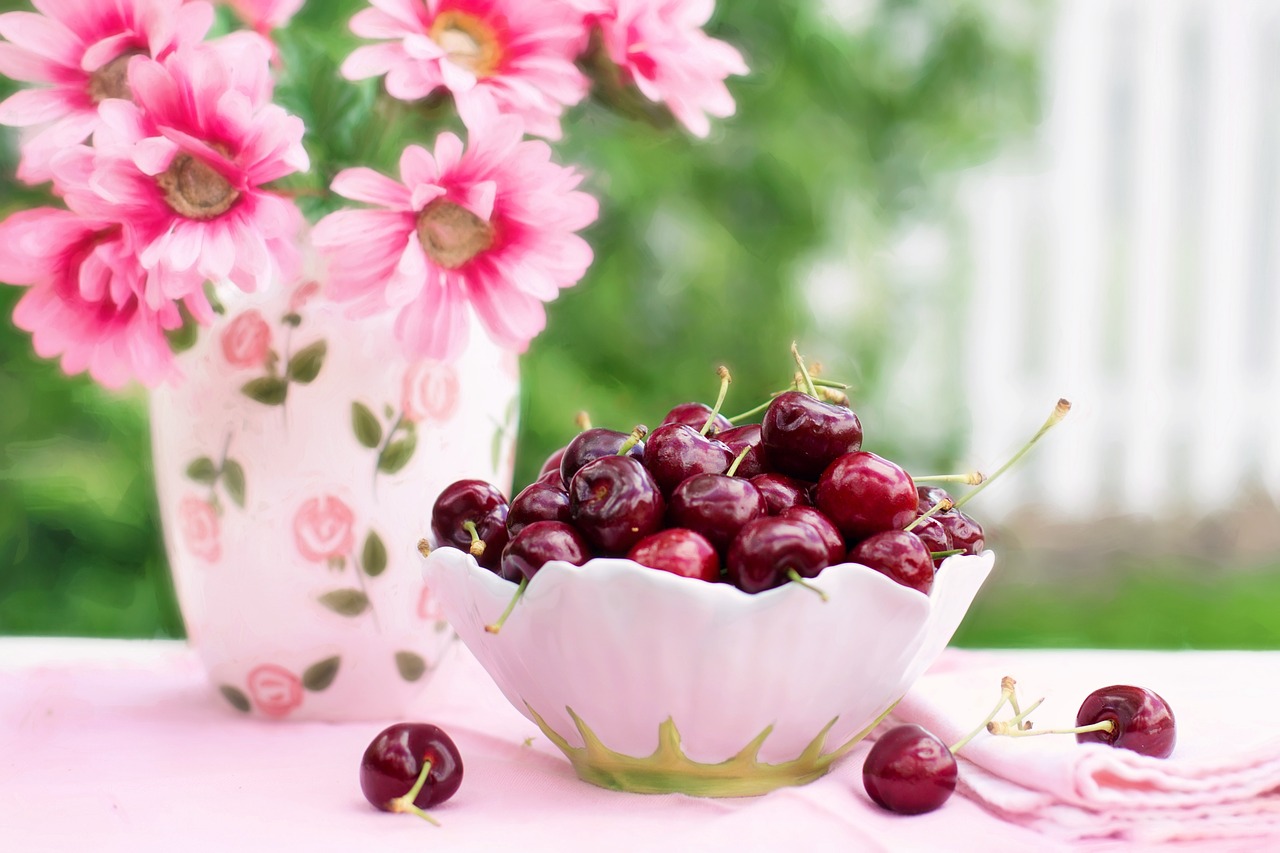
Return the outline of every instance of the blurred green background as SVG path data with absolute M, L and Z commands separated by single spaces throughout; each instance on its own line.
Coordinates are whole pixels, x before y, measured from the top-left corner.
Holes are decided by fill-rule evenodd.
M 753 73 L 729 82 L 739 110 L 704 142 L 630 121 L 597 103 L 572 110 L 557 158 L 580 165 L 603 208 L 589 235 L 598 259 L 582 283 L 550 306 L 548 327 L 523 360 L 523 409 L 516 484 L 530 481 L 544 458 L 572 434 L 574 413 L 587 410 L 600 425 L 654 424 L 673 403 L 716 395 L 715 366 L 728 364 L 736 377 L 727 409 L 744 410 L 790 381 L 789 342 L 825 365 L 826 375 L 852 381 L 854 404 L 868 429 L 868 448 L 922 470 L 958 467 L 966 438 L 944 413 L 964 404 L 954 397 L 936 400 L 942 432 L 929 446 L 899 446 L 899 432 L 874 432 L 894 406 L 894 360 L 914 336 L 912 298 L 869 265 L 847 279 L 857 301 L 837 341 L 816 332 L 819 312 L 798 287 L 809 264 L 833 246 L 873 259 L 907 220 L 947 220 L 957 174 L 1027 137 L 1037 124 L 1043 7 L 1030 1 L 996 18 L 989 3 L 912 0 L 834 4 L 736 0 L 722 3 L 708 30 L 743 50 Z M 168 577 L 151 478 L 145 391 L 111 394 L 34 356 L 29 339 L 8 321 L 21 290 L 0 285 L 0 634 L 180 638 L 183 630 Z M 1273 555 L 1209 556 L 1191 547 L 1180 553 L 1148 547 L 1152 533 L 1120 532 L 1106 541 L 1076 536 L 1060 547 L 1047 546 L 1031 531 L 991 526 L 988 539 L 1002 557 L 956 641 L 973 646 L 1274 647 L 1280 645 L 1280 586 Z M 441 124 L 413 110 L 388 109 L 376 99 L 377 83 L 357 86 L 339 80 L 335 66 L 355 43 L 345 23 L 360 1 L 311 2 L 280 41 L 286 65 L 309 73 L 281 79 L 277 99 L 308 122 L 314 172 L 298 183 L 323 188 L 336 170 L 359 163 L 388 169 L 405 138 L 430 140 Z M 14 183 L 16 134 L 0 137 L 0 213 L 43 201 L 39 192 Z M 0 11 L 27 6 L 0 0 Z

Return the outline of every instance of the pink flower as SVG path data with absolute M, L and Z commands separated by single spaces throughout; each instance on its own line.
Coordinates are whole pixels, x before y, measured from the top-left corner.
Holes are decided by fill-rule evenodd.
M 429 587 L 424 586 L 419 597 L 417 609 L 417 616 L 424 621 L 441 621 L 445 618 L 440 600 Z
M 592 250 L 575 232 L 594 221 L 599 211 L 595 198 L 575 190 L 582 178 L 575 170 L 552 164 L 546 143 L 522 140 L 520 121 L 484 110 L 472 125 L 467 150 L 457 136 L 447 132 L 437 137 L 434 155 L 418 145 L 405 148 L 400 161 L 401 183 L 362 167 L 337 174 L 331 188 L 344 197 L 379 206 L 372 210 L 342 210 L 324 217 L 312 232 L 313 241 L 328 262 L 332 297 L 352 303 L 351 314 L 362 317 L 389 309 L 397 311 L 396 335 L 411 355 L 450 361 L 460 354 L 468 339 L 468 304 L 493 339 L 505 347 L 522 351 L 546 324 L 543 303 L 555 299 L 560 289 L 577 283 L 592 262 Z
M 141 299 L 146 273 L 137 262 L 133 248 L 121 226 L 86 220 L 66 210 L 40 208 L 17 212 L 0 224 L 0 277 L 14 284 L 29 286 L 12 314 L 16 326 L 32 333 L 35 352 L 43 358 L 61 358 L 61 368 L 69 375 L 86 372 L 105 387 L 118 388 L 135 378 L 151 387 L 177 374 L 166 332 L 182 325 L 178 306 L 169 302 L 154 310 Z
M 242 368 L 258 367 L 264 363 L 271 344 L 271 329 L 259 311 L 250 309 L 244 312 L 231 321 L 222 332 L 221 343 L 223 355 L 232 366 Z
M 337 497 L 327 495 L 305 501 L 294 517 L 294 529 L 295 543 L 300 554 L 309 561 L 320 562 L 351 553 L 354 546 L 354 535 L 353 531 L 354 515 L 351 509 Z
M 0 14 L 0 50 L 0 74 L 44 86 L 17 92 L 0 104 L 0 124 L 22 127 L 44 125 L 23 147 L 18 177 L 35 184 L 50 179 L 50 160 L 60 149 L 83 142 L 98 125 L 97 105 L 106 98 L 129 98 L 125 69 L 132 55 L 161 59 L 178 46 L 201 42 L 213 21 L 213 10 L 209 3 L 174 0 L 32 0 L 41 14 L 17 11 Z
M 306 0 L 225 0 L 226 5 L 230 6 L 243 21 L 259 33 L 266 33 L 274 29 L 282 27 L 299 11 Z
M 179 525 L 183 541 L 187 549 L 198 558 L 209 563 L 217 562 L 221 556 L 219 521 L 216 509 L 207 501 L 194 496 L 185 496 L 179 506 Z
M 255 668 L 247 675 L 247 686 L 253 702 L 264 715 L 275 718 L 284 717 L 301 705 L 303 696 L 303 687 L 300 679 L 288 670 L 273 664 L 265 664 Z
M 407 370 L 402 381 L 402 411 L 405 418 L 412 422 L 434 421 L 441 422 L 449 420 L 457 410 L 460 388 L 460 383 L 456 369 L 450 363 L 427 360 L 416 363 Z
M 356 35 L 381 42 L 356 48 L 343 64 L 342 73 L 351 80 L 385 75 L 388 94 L 404 100 L 419 100 L 442 88 L 450 92 L 465 123 L 471 124 L 478 108 L 486 102 L 524 119 L 528 132 L 551 139 L 560 138 L 559 118 L 565 107 L 581 101 L 589 84 L 573 62 L 586 35 L 580 16 L 569 15 L 561 0 L 371 0 L 371 6 L 352 17 L 351 28 Z
M 153 308 L 168 300 L 199 296 L 206 281 L 230 282 L 247 291 L 266 286 L 274 277 L 292 275 L 299 259 L 294 241 L 303 220 L 295 204 L 261 188 L 264 184 L 309 167 L 302 144 L 303 123 L 270 102 L 272 86 L 268 62 L 269 47 L 259 36 L 241 32 L 207 44 L 176 50 L 161 62 L 138 56 L 130 61 L 128 79 L 135 101 L 107 100 L 99 106 L 102 124 L 94 134 L 95 148 L 77 147 L 54 159 L 55 180 L 69 207 L 87 217 L 123 223 L 133 236 L 142 266 L 148 270 L 146 297 Z
M 714 0 L 570 0 L 600 27 L 604 47 L 611 60 L 629 76 L 638 90 L 649 100 L 665 104 L 672 114 L 696 136 L 705 137 L 710 131 L 709 115 L 722 118 L 734 114 L 735 103 L 724 83 L 726 76 L 747 74 L 748 69 L 740 53 L 730 45 L 707 36 L 702 29 L 714 10 Z

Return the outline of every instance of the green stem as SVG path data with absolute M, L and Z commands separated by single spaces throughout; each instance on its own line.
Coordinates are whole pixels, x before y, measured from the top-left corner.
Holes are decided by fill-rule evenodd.
M 920 515 L 903 529 L 908 532 L 925 520 L 941 512 L 944 512 L 954 507 L 954 503 L 949 500 L 942 500 L 935 504 L 928 510 Z
M 741 463 L 749 452 L 753 449 L 753 446 L 747 445 L 737 456 L 726 472 L 726 476 L 731 477 L 735 475 Z
M 527 588 L 529 581 L 529 577 L 522 577 L 517 589 L 506 608 L 499 618 L 495 623 L 484 626 L 487 633 L 498 634 L 505 622 L 509 617 L 518 602 L 523 596 Z
M 727 367 L 722 365 L 717 369 L 717 373 L 721 381 L 716 403 L 699 433 L 704 436 L 708 434 L 714 424 L 716 418 L 719 413 L 727 395 L 727 391 L 732 379 Z
M 1062 421 L 1070 410 L 1071 403 L 1065 399 L 1059 399 L 1053 411 L 1033 437 L 994 473 L 970 492 L 960 498 L 956 503 L 956 509 L 960 508 L 1016 463 L 1053 427 Z
M 439 822 L 426 812 L 415 805 L 414 801 L 426 783 L 433 762 L 424 756 L 422 768 L 412 788 L 401 797 L 395 798 L 389 803 L 390 811 L 397 813 L 409 813 L 414 814 L 437 826 L 441 826 Z
M 791 345 L 791 353 L 798 367 L 805 384 L 805 389 L 809 395 L 816 398 L 818 395 L 814 382 L 806 366 L 803 358 L 799 352 L 797 343 L 793 341 Z
M 829 596 L 821 589 L 810 583 L 793 568 L 787 570 L 786 574 L 790 581 L 799 585 L 815 593 L 825 602 L 829 602 Z
M 1014 684 L 1012 678 L 1006 677 L 1002 680 L 1002 688 L 1001 697 L 999 701 L 982 723 L 954 745 L 949 748 L 954 755 L 980 733 L 985 730 L 1006 703 L 1012 699 L 1014 692 Z

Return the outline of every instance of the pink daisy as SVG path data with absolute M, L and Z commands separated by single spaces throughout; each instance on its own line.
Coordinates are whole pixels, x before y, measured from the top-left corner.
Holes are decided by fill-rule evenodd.
M 356 48 L 343 64 L 342 73 L 352 80 L 384 75 L 387 92 L 400 100 L 419 100 L 442 88 L 450 92 L 465 123 L 470 125 L 482 103 L 491 102 L 501 112 L 521 116 L 529 133 L 551 139 L 561 137 L 559 119 L 565 107 L 578 103 L 585 95 L 589 84 L 574 62 L 586 35 L 580 16 L 570 15 L 561 0 L 371 0 L 371 7 L 358 12 L 350 21 L 353 33 L 381 43 Z
M 610 58 L 631 80 L 639 91 L 651 101 L 665 104 L 675 118 L 698 137 L 705 137 L 710 129 L 708 115 L 723 118 L 734 114 L 735 103 L 723 81 L 729 76 L 749 73 L 740 53 L 730 45 L 707 36 L 702 29 L 714 11 L 714 0 L 570 0 L 600 28 L 604 48 Z
M 35 184 L 50 179 L 49 161 L 60 149 L 83 142 L 98 125 L 97 104 L 107 98 L 129 97 L 125 71 L 129 59 L 137 54 L 160 59 L 179 46 L 201 42 L 213 22 L 213 10 L 209 3 L 174 0 L 32 0 L 39 13 L 17 11 L 0 14 L 0 73 L 15 79 L 43 85 L 15 93 L 0 104 L 0 124 L 21 127 L 42 126 L 23 146 L 18 177 Z
M 582 178 L 575 170 L 551 163 L 549 146 L 539 141 L 523 141 L 519 119 L 483 111 L 469 129 L 469 146 L 449 132 L 438 136 L 433 154 L 418 146 L 407 147 L 400 158 L 400 183 L 366 168 L 347 169 L 335 178 L 331 189 L 347 198 L 374 205 L 379 209 L 338 211 L 318 222 L 311 236 L 328 263 L 332 295 L 350 303 L 353 316 L 369 315 L 390 309 L 398 312 L 396 334 L 411 355 L 444 360 L 456 357 L 467 344 L 470 306 L 495 342 L 520 352 L 546 326 L 543 304 L 580 279 L 592 262 L 592 250 L 576 232 L 594 221 L 599 213 L 596 199 L 576 189 Z
M 123 223 L 131 234 L 147 276 L 146 299 L 154 308 L 170 300 L 198 296 L 205 281 L 229 282 L 246 291 L 264 287 L 275 278 L 292 276 L 299 260 L 295 240 L 303 220 L 294 203 L 263 189 L 263 185 L 308 167 L 308 157 L 302 145 L 303 123 L 270 101 L 269 45 L 252 33 L 237 33 L 214 42 L 177 50 L 162 62 L 140 57 L 131 60 L 127 75 L 135 100 L 106 100 L 100 106 L 102 124 L 94 135 L 94 149 L 81 146 L 54 159 L 55 180 L 69 207 L 87 218 Z
M 169 302 L 155 311 L 140 298 L 145 275 L 121 226 L 88 221 L 66 210 L 42 208 L 17 212 L 0 224 L 0 273 L 11 283 L 30 287 L 16 305 L 13 316 L 15 326 L 32 333 L 35 352 L 43 358 L 61 358 L 61 368 L 69 375 L 85 372 L 104 386 L 116 388 L 135 378 L 152 387 L 177 372 L 165 332 L 183 324 L 178 305 Z
M 241 20 L 258 32 L 264 34 L 284 26 L 304 5 L 305 0 L 223 0 L 226 4 L 234 10 Z

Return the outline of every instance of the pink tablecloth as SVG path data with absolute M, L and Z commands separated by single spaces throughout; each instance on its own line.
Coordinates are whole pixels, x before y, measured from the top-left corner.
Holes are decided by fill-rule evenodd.
M 383 724 L 274 723 L 240 717 L 210 690 L 193 655 L 180 643 L 83 640 L 0 639 L 0 849 L 11 851 L 257 851 L 521 851 L 828 850 L 1130 850 L 1134 845 L 1105 841 L 1071 847 L 997 817 L 960 795 L 936 813 L 906 819 L 883 812 L 869 802 L 860 783 L 864 744 L 824 778 L 805 787 L 742 800 L 701 800 L 678 795 L 649 796 L 610 792 L 582 783 L 545 736 L 510 707 L 471 657 L 460 646 L 434 682 L 417 718 L 437 723 L 452 734 L 464 757 L 467 775 L 456 798 L 434 810 L 443 827 L 373 810 L 360 795 L 356 773 L 362 750 Z M 1021 672 L 1033 672 L 1059 653 L 1009 652 Z M 1161 850 L 1266 849 L 1244 845 L 1162 845 Z

